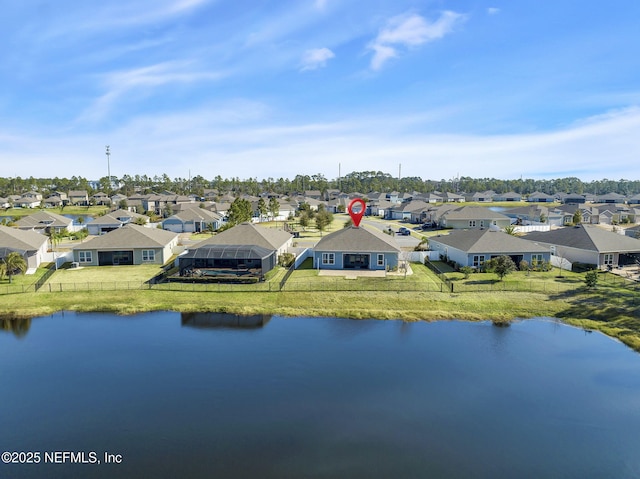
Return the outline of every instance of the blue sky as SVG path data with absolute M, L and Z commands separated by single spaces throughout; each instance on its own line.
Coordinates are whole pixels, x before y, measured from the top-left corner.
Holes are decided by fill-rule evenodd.
M 0 176 L 83 176 L 93 180 L 108 174 L 104 145 L 111 145 L 111 174 L 187 176 L 257 178 L 292 177 L 296 174 L 322 174 L 331 179 L 352 171 L 379 170 L 396 175 L 401 163 L 403 175 L 439 180 L 460 176 L 508 178 L 554 178 L 574 175 L 582 179 L 640 179 L 640 28 L 640 2 L 633 0 L 594 1 L 590 0 L 437 0 L 134 0 L 128 1 L 24 0 L 5 3 L 0 21 Z

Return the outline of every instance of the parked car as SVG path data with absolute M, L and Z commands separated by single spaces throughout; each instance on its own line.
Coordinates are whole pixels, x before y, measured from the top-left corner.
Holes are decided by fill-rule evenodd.
M 404 235 L 406 236 L 411 234 L 411 232 L 408 228 L 404 227 L 402 227 L 398 230 L 398 234 Z

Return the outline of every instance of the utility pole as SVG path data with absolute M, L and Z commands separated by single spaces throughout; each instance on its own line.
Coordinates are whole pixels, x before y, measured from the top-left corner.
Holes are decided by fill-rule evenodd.
M 110 194 L 112 187 L 111 179 L 110 166 L 110 146 L 106 144 L 106 152 L 108 167 L 108 191 Z

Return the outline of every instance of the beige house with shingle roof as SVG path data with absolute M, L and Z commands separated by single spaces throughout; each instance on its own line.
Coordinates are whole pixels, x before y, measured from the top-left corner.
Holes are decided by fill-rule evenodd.
M 25 231 L 0 225 L 0 258 L 3 258 L 11 252 L 17 252 L 21 254 L 27 263 L 28 270 L 27 273 L 32 273 L 41 263 L 44 259 L 44 256 L 47 252 L 47 247 L 48 237 L 32 231 Z
M 606 230 L 594 225 L 581 224 L 573 227 L 566 227 L 546 232 L 532 232 L 527 234 L 525 238 L 545 245 L 550 248 L 553 254 L 569 261 L 595 265 L 598 268 L 604 268 L 622 266 L 640 261 L 640 240 Z
M 464 207 L 449 210 L 440 217 L 440 226 L 444 228 L 463 229 L 476 229 L 488 228 L 492 226 L 502 229 L 510 225 L 512 221 L 508 216 L 485 207 L 464 206 Z
M 83 266 L 164 264 L 171 258 L 178 243 L 179 234 L 156 228 L 149 228 L 133 224 L 128 224 L 103 235 L 92 239 L 74 248 L 73 253 L 74 261 Z

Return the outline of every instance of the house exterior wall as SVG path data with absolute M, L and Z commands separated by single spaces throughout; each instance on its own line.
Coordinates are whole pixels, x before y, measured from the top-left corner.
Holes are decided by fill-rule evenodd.
M 505 255 L 510 256 L 522 256 L 524 260 L 531 264 L 533 255 L 543 255 L 543 261 L 549 262 L 551 258 L 551 254 L 550 251 L 543 253 L 537 252 L 535 253 L 519 251 L 489 252 L 477 252 L 469 253 L 438 242 L 432 238 L 429 242 L 430 249 L 433 251 L 437 251 L 440 255 L 445 256 L 450 260 L 455 262 L 461 266 L 474 266 L 474 256 L 483 256 L 485 257 L 484 261 L 487 261 L 493 257 Z
M 347 254 L 362 254 L 369 255 L 369 266 L 368 270 L 385 270 L 387 267 L 392 269 L 398 267 L 398 253 L 384 252 L 355 252 L 315 251 L 313 253 L 314 263 L 314 267 L 318 269 L 337 270 L 344 270 L 344 256 Z M 332 254 L 334 259 L 334 264 L 322 264 L 323 254 Z M 382 255 L 383 260 L 381 265 L 378 264 L 378 255 Z
M 500 228 L 504 228 L 510 225 L 511 221 L 509 218 L 492 220 L 494 219 L 452 219 L 444 217 L 441 222 L 443 227 L 458 229 L 475 229 L 488 228 L 493 225 Z
M 563 258 L 572 263 L 576 263 L 576 262 L 588 264 L 595 264 L 599 266 L 599 255 L 597 251 L 586 250 L 562 246 L 553 246 L 549 247 L 556 251 L 553 255 Z

